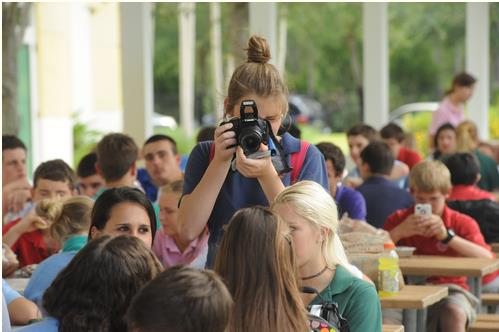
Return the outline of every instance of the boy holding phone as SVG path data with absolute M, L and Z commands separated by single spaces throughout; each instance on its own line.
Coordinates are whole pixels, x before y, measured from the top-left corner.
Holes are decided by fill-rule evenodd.
M 446 166 L 439 161 L 423 161 L 414 166 L 409 175 L 409 186 L 416 203 L 415 207 L 397 211 L 388 218 L 384 225 L 384 229 L 388 231 L 393 241 L 400 245 L 416 247 L 416 254 L 425 255 L 454 256 L 489 258 L 496 257 L 485 242 L 478 225 L 474 219 L 451 209 L 445 203 L 451 188 L 450 173 Z M 435 284 L 450 284 L 454 287 L 449 288 L 449 296 L 431 307 L 428 312 L 427 328 L 429 332 L 438 329 L 442 331 L 465 331 L 466 326 L 474 321 L 475 311 L 467 289 L 466 277 L 444 277 L 437 276 L 428 278 L 428 282 Z M 483 277 L 484 290 L 489 284 L 496 286 L 498 272 Z

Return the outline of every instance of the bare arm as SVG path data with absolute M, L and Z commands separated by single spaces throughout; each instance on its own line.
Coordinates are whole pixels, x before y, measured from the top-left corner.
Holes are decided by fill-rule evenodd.
M 27 325 L 31 320 L 36 319 L 42 318 L 40 311 L 35 303 L 21 296 L 17 298 L 11 302 L 7 305 L 9 313 L 9 317 L 12 325 Z
M 24 233 L 31 232 L 38 229 L 37 224 L 42 227 L 48 223 L 36 214 L 34 210 L 32 210 L 15 225 L 8 230 L 3 236 L 3 243 L 7 244 L 11 248 Z
M 180 225 L 180 237 L 186 241 L 192 241 L 200 235 L 207 223 L 214 206 L 219 193 L 222 187 L 230 167 L 231 160 L 236 148 L 227 148 L 237 143 L 236 142 L 234 131 L 226 131 L 233 127 L 231 123 L 220 126 L 216 129 L 214 134 L 215 154 L 206 171 L 197 185 L 191 193 L 184 196 L 180 204 L 178 220 Z
M 458 252 L 462 255 L 466 257 L 487 258 L 493 258 L 493 254 L 485 248 L 477 244 L 467 240 L 457 235 L 448 243 L 448 246 Z

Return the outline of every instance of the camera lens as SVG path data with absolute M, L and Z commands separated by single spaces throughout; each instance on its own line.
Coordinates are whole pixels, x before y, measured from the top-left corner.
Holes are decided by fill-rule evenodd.
M 258 151 L 260 147 L 261 141 L 262 143 L 261 135 L 260 133 L 256 131 L 252 131 L 252 132 L 246 134 L 242 133 L 242 134 L 239 141 L 242 148 L 245 152 L 245 153 L 250 154 Z

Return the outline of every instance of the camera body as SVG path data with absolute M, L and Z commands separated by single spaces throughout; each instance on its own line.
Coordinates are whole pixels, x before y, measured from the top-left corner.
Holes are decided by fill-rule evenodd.
M 240 109 L 240 118 L 234 118 L 228 121 L 222 123 L 222 125 L 226 123 L 232 123 L 233 127 L 228 130 L 233 130 L 236 134 L 237 145 L 241 146 L 246 156 L 249 155 L 258 151 L 259 151 L 261 143 L 268 145 L 270 134 L 270 129 L 266 121 L 258 118 L 258 110 L 254 100 L 245 100 L 241 102 Z M 251 112 L 246 112 L 247 108 L 251 108 Z M 228 147 L 232 148 L 233 146 Z
M 416 215 L 431 216 L 432 214 L 432 208 L 430 204 L 422 204 L 420 203 L 415 205 L 415 213 Z

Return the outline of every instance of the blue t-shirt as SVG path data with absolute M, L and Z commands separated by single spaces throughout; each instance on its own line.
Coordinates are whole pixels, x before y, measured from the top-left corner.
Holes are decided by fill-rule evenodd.
M 207 266 L 210 267 L 213 262 L 215 252 L 223 234 L 223 226 L 227 224 L 232 215 L 239 209 L 258 205 L 268 206 L 269 204 L 259 183 L 256 178 L 246 178 L 236 171 L 229 170 L 228 174 L 222 187 L 219 193 L 211 214 L 208 220 L 208 226 L 210 233 Z M 209 165 L 210 148 L 213 143 L 212 141 L 206 141 L 198 144 L 191 153 L 186 168 L 184 182 L 183 195 L 190 194 L 197 186 Z M 328 181 L 325 163 L 323 156 L 315 146 L 310 145 L 308 149 L 300 172 L 297 181 L 306 179 L 316 181 L 328 191 Z M 301 145 L 299 140 L 286 133 L 282 137 L 281 144 L 285 155 L 289 164 L 291 154 L 299 151 Z M 291 174 L 288 173 L 283 176 L 282 181 L 285 186 L 289 186 L 291 181 Z
M 9 304 L 14 300 L 22 296 L 15 290 L 3 279 L 2 280 L 2 289 L 3 295 L 5 299 L 7 305 Z
M 77 253 L 79 251 L 70 251 L 68 252 L 62 252 L 51 256 L 39 264 L 33 273 L 31 278 L 24 292 L 24 296 L 28 299 L 34 302 L 42 309 L 42 299 L 46 290 L 52 283 L 56 277 L 69 263 Z
M 414 204 L 414 198 L 405 190 L 401 189 L 391 181 L 381 176 L 372 176 L 365 180 L 363 184 L 358 187 L 357 191 L 361 193 L 365 199 L 367 208 L 367 212 L 366 221 L 373 226 L 378 228 L 382 228 L 388 216 L 397 210 L 409 207 Z
M 364 198 L 361 193 L 360 193 L 354 189 L 344 186 L 339 185 L 336 190 L 335 199 L 338 207 L 339 217 L 340 219 L 344 213 L 347 213 L 349 218 L 359 220 L 365 220 L 366 216 L 366 203 Z
M 156 202 L 158 193 L 158 188 L 155 186 L 146 169 L 142 168 L 139 168 L 137 174 L 137 179 L 140 183 L 145 192 L 146 195 L 151 202 Z
M 26 326 L 15 330 L 17 331 L 15 332 L 58 332 L 59 328 L 59 324 L 58 320 L 52 317 L 47 317 L 42 320 L 42 321 L 32 324 Z

